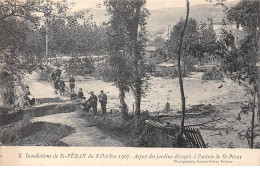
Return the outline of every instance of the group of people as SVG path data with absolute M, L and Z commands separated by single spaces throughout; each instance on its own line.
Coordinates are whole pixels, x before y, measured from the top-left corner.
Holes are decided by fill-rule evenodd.
M 62 77 L 61 78 L 62 69 L 61 71 L 58 67 L 58 69 L 55 70 L 57 71 L 52 71 L 52 73 L 51 77 L 54 83 L 55 94 L 58 94 L 59 91 L 60 95 L 64 95 L 65 93 L 65 88 L 66 86 L 64 81 Z M 69 82 L 70 84 L 71 93 L 74 93 L 75 84 L 75 80 L 73 76 L 70 76 Z
M 75 78 L 71 75 L 69 79 L 70 95 L 70 100 L 77 99 L 80 101 L 82 101 L 82 106 L 83 110 L 88 112 L 91 108 L 93 109 L 95 117 L 97 114 L 97 102 L 99 101 L 101 105 L 101 107 L 103 114 L 107 114 L 106 113 L 107 95 L 105 94 L 103 90 L 101 90 L 99 95 L 97 97 L 92 90 L 90 93 L 90 96 L 87 100 L 85 96 L 81 87 L 76 95 L 75 91 Z M 62 71 L 59 68 L 55 70 L 57 71 L 52 71 L 52 75 L 51 76 L 54 83 L 55 94 L 58 94 L 59 91 L 60 95 L 64 95 L 65 91 L 65 82 L 64 82 L 62 77 L 61 76 Z
M 97 101 L 99 101 L 101 106 L 102 112 L 104 114 L 108 113 L 107 112 L 106 109 L 107 99 L 107 95 L 103 92 L 105 91 L 101 90 L 99 95 L 98 96 L 98 97 L 95 95 L 93 91 L 90 92 L 90 96 L 88 100 L 84 99 L 82 104 L 83 110 L 88 112 L 91 108 L 93 109 L 95 117 L 97 114 Z

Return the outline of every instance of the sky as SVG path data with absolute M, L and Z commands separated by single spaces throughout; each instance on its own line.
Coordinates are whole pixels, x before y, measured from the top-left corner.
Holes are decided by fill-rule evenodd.
M 149 9 L 157 9 L 171 7 L 184 7 L 186 4 L 186 0 L 147 0 L 146 7 Z M 70 2 L 74 2 L 76 3 L 73 8 L 72 11 L 73 11 L 86 8 L 97 8 L 97 4 L 103 4 L 103 0 L 67 0 L 70 4 Z M 193 6 L 191 5 L 201 4 L 205 4 L 210 3 L 205 0 L 190 0 L 190 5 Z M 229 1 L 235 1 L 233 0 L 226 0 Z

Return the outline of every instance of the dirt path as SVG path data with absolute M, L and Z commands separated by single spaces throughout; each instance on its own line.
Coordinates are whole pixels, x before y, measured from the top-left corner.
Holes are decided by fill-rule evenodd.
M 39 117 L 32 119 L 32 122 L 43 122 L 56 123 L 72 127 L 76 129 L 76 132 L 60 140 L 61 141 L 65 143 L 69 146 L 81 146 L 102 147 L 124 147 L 123 143 L 117 140 L 111 138 L 107 135 L 99 130 L 99 129 L 86 121 L 82 116 L 80 110 L 79 112 L 75 111 L 77 112 L 64 113 Z
M 60 98 L 62 100 L 69 100 L 69 98 L 58 95 L 54 93 L 54 88 L 52 83 L 50 82 L 40 81 L 39 78 L 39 74 L 35 72 L 32 72 L 34 73 L 25 76 L 23 80 L 23 82 L 24 84 L 29 86 L 31 94 L 36 98 Z
M 69 113 L 62 113 L 34 118 L 31 121 L 32 123 L 37 122 L 46 122 L 60 124 L 68 126 L 74 128 L 76 132 L 60 140 L 60 141 L 65 143 L 69 146 L 77 146 L 108 147 L 112 146 L 116 147 L 120 147 L 124 146 L 122 142 L 112 139 L 104 133 L 102 133 L 99 129 L 87 122 L 80 114 L 80 112 L 71 112 Z M 50 99 L 57 98 L 64 101 L 64 102 L 69 100 L 70 98 L 54 94 L 54 90 L 52 84 L 49 82 L 44 82 L 39 80 L 39 75 L 35 72 L 29 75 L 24 78 L 24 84 L 28 85 L 33 96 L 37 98 L 46 98 Z M 34 106 L 43 106 L 43 104 L 39 105 Z M 48 105 L 51 103 L 46 103 L 44 104 Z

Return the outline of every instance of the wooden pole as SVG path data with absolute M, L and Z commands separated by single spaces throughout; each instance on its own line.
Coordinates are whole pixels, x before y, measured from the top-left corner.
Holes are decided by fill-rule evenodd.
M 49 56 L 48 51 L 48 39 L 49 41 L 48 32 L 48 15 L 46 18 L 46 60 L 48 61 L 48 54 Z M 49 62 L 47 62 L 47 63 L 48 63 Z
M 189 13 L 189 0 L 186 1 L 187 7 L 186 19 L 182 30 L 181 35 L 180 43 L 178 51 L 178 66 L 179 78 L 179 82 L 181 95 L 182 107 L 181 119 L 180 132 L 180 136 L 182 140 L 184 132 L 184 127 L 185 111 L 185 97 L 183 83 L 181 68 L 180 62 L 181 60 L 181 55 L 182 45 L 184 37 L 185 30 L 188 23 Z
M 46 61 L 48 65 L 49 54 L 48 47 L 49 36 L 48 25 L 48 18 L 49 12 L 48 14 L 49 10 L 48 12 L 48 6 L 49 2 L 48 4 L 49 1 L 47 0 L 47 4 L 46 19 Z

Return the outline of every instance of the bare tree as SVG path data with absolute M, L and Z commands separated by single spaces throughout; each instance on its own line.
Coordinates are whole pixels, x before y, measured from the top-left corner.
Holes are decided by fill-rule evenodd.
M 182 107 L 181 120 L 180 131 L 179 136 L 181 140 L 183 139 L 184 129 L 185 110 L 186 109 L 185 102 L 185 95 L 184 91 L 182 75 L 181 70 L 181 56 L 182 46 L 185 30 L 188 22 L 189 14 L 189 0 L 186 0 L 186 5 L 187 9 L 185 22 L 181 33 L 181 37 L 178 51 L 178 66 L 179 78 L 179 82 L 181 95 Z

